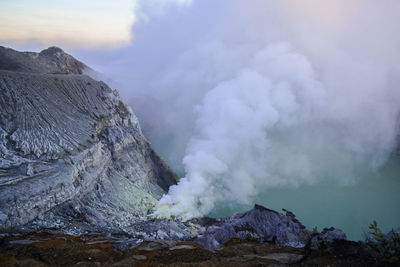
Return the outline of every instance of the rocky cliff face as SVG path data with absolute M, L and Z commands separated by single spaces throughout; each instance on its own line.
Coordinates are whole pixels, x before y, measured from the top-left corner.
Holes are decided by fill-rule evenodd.
M 58 48 L 50 48 L 39 53 L 19 52 L 0 46 L 0 227 L 5 228 L 23 225 L 34 220 L 36 224 L 45 227 L 55 223 L 67 223 L 71 218 L 76 221 L 101 227 L 122 228 L 145 217 L 148 210 L 176 180 L 176 176 L 155 152 L 142 134 L 137 119 L 129 107 L 124 104 L 116 91 L 111 90 L 106 84 L 82 74 L 86 66 Z

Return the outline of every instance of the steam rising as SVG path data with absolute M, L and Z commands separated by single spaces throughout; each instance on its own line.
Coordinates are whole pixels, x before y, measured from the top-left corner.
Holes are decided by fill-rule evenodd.
M 309 121 L 318 106 L 325 101 L 324 92 L 316 78 L 310 63 L 301 55 L 297 54 L 286 44 L 274 44 L 256 52 L 251 60 L 240 70 L 235 78 L 220 83 L 206 94 L 201 105 L 196 108 L 196 136 L 191 138 L 183 161 L 185 166 L 186 176 L 180 180 L 179 185 L 171 187 L 169 193 L 159 203 L 155 215 L 180 217 L 187 219 L 209 213 L 218 201 L 236 201 L 240 203 L 248 203 L 259 187 L 293 184 L 290 177 L 277 177 L 270 173 L 274 156 L 271 152 L 271 142 L 270 138 L 271 130 L 284 128 Z
M 218 206 L 251 203 L 254 197 L 270 188 L 313 184 L 330 180 L 344 185 L 357 183 L 362 177 L 358 169 L 367 167 L 372 171 L 385 161 L 395 144 L 400 98 L 400 66 L 400 35 L 399 20 L 400 4 L 397 0 L 377 1 L 320 1 L 314 0 L 290 1 L 232 0 L 228 1 L 194 0 L 179 2 L 135 25 L 136 42 L 116 59 L 120 69 L 99 67 L 101 71 L 121 82 L 120 88 L 124 97 L 129 99 L 142 124 L 145 133 L 168 162 L 177 167 L 182 159 L 185 175 L 158 203 L 154 215 L 186 219 L 207 214 Z

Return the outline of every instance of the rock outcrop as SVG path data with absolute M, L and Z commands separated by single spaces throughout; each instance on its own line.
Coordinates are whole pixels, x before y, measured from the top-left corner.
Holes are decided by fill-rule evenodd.
M 91 70 L 88 66 L 77 60 L 70 55 L 66 53 L 61 49 L 57 47 L 50 47 L 38 53 L 32 52 L 21 52 L 13 50 L 13 49 L 0 46 L 0 69 L 5 70 L 23 72 L 47 74 L 82 74 L 86 71 Z
M 318 240 L 324 240 L 329 243 L 339 240 L 346 240 L 346 236 L 341 230 L 333 228 L 326 229 L 321 233 L 315 233 L 306 229 L 295 217 L 293 213 L 287 211 L 283 214 L 256 204 L 253 209 L 244 213 L 239 213 L 223 218 L 197 218 L 184 222 L 167 219 L 154 219 L 136 222 L 124 229 L 122 236 L 131 239 L 132 244 L 138 244 L 144 240 L 186 241 L 193 241 L 207 249 L 214 250 L 221 248 L 225 243 L 234 238 L 265 243 L 271 243 L 281 246 L 286 246 L 298 248 L 303 248 L 314 243 Z
M 271 210 L 259 205 L 255 205 L 255 207 L 251 210 L 242 214 L 236 214 L 216 221 L 206 229 L 206 231 L 196 238 L 196 242 L 201 244 L 208 249 L 216 249 L 220 247 L 229 240 L 233 238 L 252 239 L 264 242 L 273 242 L 281 246 L 302 247 L 305 245 L 306 239 L 305 235 L 306 229 L 300 222 L 296 220 L 293 214 L 287 215 L 281 214 L 275 211 Z
M 0 227 L 5 228 L 23 225 L 33 221 L 41 227 L 52 227 L 55 223 L 63 224 L 72 218 L 81 223 L 98 227 L 123 228 L 145 217 L 149 208 L 177 181 L 176 176 L 155 152 L 142 133 L 137 119 L 129 107 L 124 104 L 117 92 L 112 90 L 104 83 L 82 74 L 86 66 L 58 48 L 52 47 L 39 53 L 19 52 L 0 46 Z

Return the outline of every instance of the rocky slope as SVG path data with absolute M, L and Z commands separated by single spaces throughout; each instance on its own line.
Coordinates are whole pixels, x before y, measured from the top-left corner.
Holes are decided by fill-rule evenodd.
M 22 53 L 0 46 L 0 227 L 5 228 L 23 225 L 34 220 L 41 227 L 50 227 L 72 218 L 76 221 L 99 227 L 123 228 L 135 221 L 145 218 L 147 211 L 176 180 L 176 176 L 154 151 L 141 132 L 138 120 L 132 112 L 122 101 L 117 92 L 112 90 L 104 83 L 81 74 L 86 66 L 58 48 L 53 47 L 38 53 L 26 52 Z

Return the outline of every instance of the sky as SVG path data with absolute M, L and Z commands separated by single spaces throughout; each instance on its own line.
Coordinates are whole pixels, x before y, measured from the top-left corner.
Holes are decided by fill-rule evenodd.
M 386 160 L 396 142 L 400 97 L 400 50 L 400 1 L 394 0 L 297 0 L 139 0 L 105 1 L 101 0 L 59 1 L 7 1 L 0 2 L 0 44 L 24 50 L 38 51 L 51 45 L 58 45 L 99 72 L 111 87 L 118 89 L 125 101 L 131 105 L 140 122 L 146 136 L 156 149 L 183 178 L 159 204 L 157 214 L 163 216 L 177 216 L 185 219 L 206 214 L 221 206 L 252 203 L 254 198 L 272 188 L 291 188 L 303 185 L 314 185 L 328 181 L 343 185 L 355 185 L 362 179 L 359 170 L 374 170 Z
M 111 50 L 120 48 L 131 44 L 134 39 L 133 26 L 138 21 L 148 21 L 151 16 L 162 14 L 165 8 L 170 5 L 187 6 L 191 4 L 192 0 L 116 0 L 112 1 L 106 0 L 43 0 L 39 1 L 31 0 L 3 0 L 0 4 L 0 44 L 24 48 L 38 49 L 47 46 L 56 45 L 73 49 L 92 50 Z
M 137 2 L 130 0 L 119 0 L 115 1 L 101 0 L 59 0 L 55 1 L 49 0 L 36 1 L 32 0 L 3 0 L 0 4 L 0 41 L 12 45 L 22 45 L 28 43 L 36 43 L 40 45 L 54 45 L 87 48 L 89 49 L 98 48 L 117 48 L 131 43 L 133 37 L 131 33 L 131 29 L 136 19 L 134 11 Z

